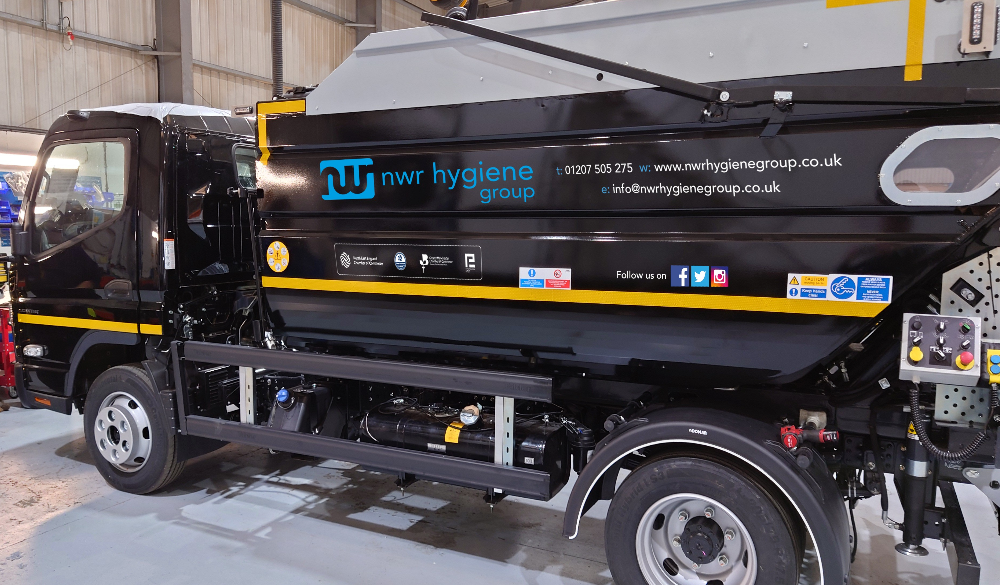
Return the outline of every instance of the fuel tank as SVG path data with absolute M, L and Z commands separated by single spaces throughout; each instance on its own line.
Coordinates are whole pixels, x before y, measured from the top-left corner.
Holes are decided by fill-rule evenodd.
M 962 204 L 964 174 L 1000 170 L 1000 137 L 976 149 L 911 157 L 898 149 L 934 127 L 949 135 L 984 128 L 997 114 L 975 110 L 871 108 L 845 115 L 843 106 L 799 106 L 774 138 L 760 136 L 773 108 L 731 109 L 722 120 L 705 120 L 704 105 L 655 90 L 632 91 L 346 114 L 306 115 L 304 102 L 275 102 L 258 131 L 263 148 L 256 175 L 260 189 L 262 281 L 273 324 L 280 335 L 387 353 L 423 351 L 498 356 L 572 367 L 625 379 L 640 366 L 675 381 L 712 387 L 792 382 L 856 340 L 903 301 L 926 302 L 922 286 L 939 280 L 942 267 L 955 262 L 999 199 L 993 191 Z M 928 189 L 940 191 L 940 199 L 917 206 L 903 198 Z M 950 174 L 950 184 L 934 186 L 927 173 Z

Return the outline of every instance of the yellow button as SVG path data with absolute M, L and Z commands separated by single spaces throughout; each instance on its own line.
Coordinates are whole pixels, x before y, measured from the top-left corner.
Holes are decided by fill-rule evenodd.
M 916 363 L 922 360 L 923 356 L 923 352 L 921 350 L 917 345 L 911 348 L 909 354 L 909 358 L 912 362 Z

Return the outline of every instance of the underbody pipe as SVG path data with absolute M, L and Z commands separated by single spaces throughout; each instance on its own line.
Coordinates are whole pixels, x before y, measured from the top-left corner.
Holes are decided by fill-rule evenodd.
M 272 76 L 273 82 L 272 89 L 273 97 L 281 97 L 284 92 L 283 69 L 283 39 L 282 35 L 283 25 L 283 0 L 271 0 L 272 71 Z

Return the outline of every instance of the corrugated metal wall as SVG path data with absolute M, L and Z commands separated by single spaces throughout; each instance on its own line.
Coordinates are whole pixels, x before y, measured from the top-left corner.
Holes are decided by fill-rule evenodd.
M 46 128 L 67 110 L 157 100 L 157 74 L 155 57 L 140 55 L 136 50 L 111 46 L 78 38 L 72 47 L 60 33 L 41 29 L 43 2 L 47 2 L 46 21 L 54 25 L 58 19 L 57 0 L 0 0 L 0 12 L 32 20 L 35 26 L 0 20 L 0 125 Z M 269 0 L 191 0 L 192 14 L 195 103 L 227 109 L 269 98 L 271 73 Z M 285 78 L 287 84 L 308 85 L 319 83 L 348 56 L 355 46 L 356 29 L 286 3 L 284 8 Z M 73 30 L 149 48 L 155 43 L 155 0 L 75 0 L 62 3 Z M 421 25 L 419 8 L 432 9 L 429 0 L 383 0 L 383 28 L 389 30 Z M 309 4 L 349 20 L 355 20 L 355 0 L 306 0 Z
M 383 30 L 388 31 L 426 25 L 420 21 L 420 16 L 422 11 L 431 11 L 439 14 L 439 11 L 431 9 L 431 4 L 429 0 L 410 0 L 410 2 L 405 2 L 402 0 L 383 0 Z
M 157 101 L 156 66 L 152 57 L 140 55 L 136 52 L 78 39 L 71 48 L 62 35 L 33 27 L 0 20 L 0 116 L 0 125 L 46 128 L 67 110 L 140 101 Z M 151 44 L 153 39 L 154 17 L 152 0 L 77 0 L 63 4 L 74 30 L 105 36 L 136 44 Z M 0 11 L 42 22 L 42 0 L 0 0 Z M 57 21 L 57 3 L 52 0 L 49 4 L 48 22 Z

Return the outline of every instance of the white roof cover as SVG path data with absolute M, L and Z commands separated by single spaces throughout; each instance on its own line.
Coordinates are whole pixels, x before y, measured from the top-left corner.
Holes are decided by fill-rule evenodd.
M 230 116 L 231 114 L 228 110 L 224 110 L 202 106 L 165 102 L 167 103 L 135 103 L 93 108 L 89 108 L 85 111 L 108 111 L 156 118 L 162 122 L 167 115 L 187 116 Z

